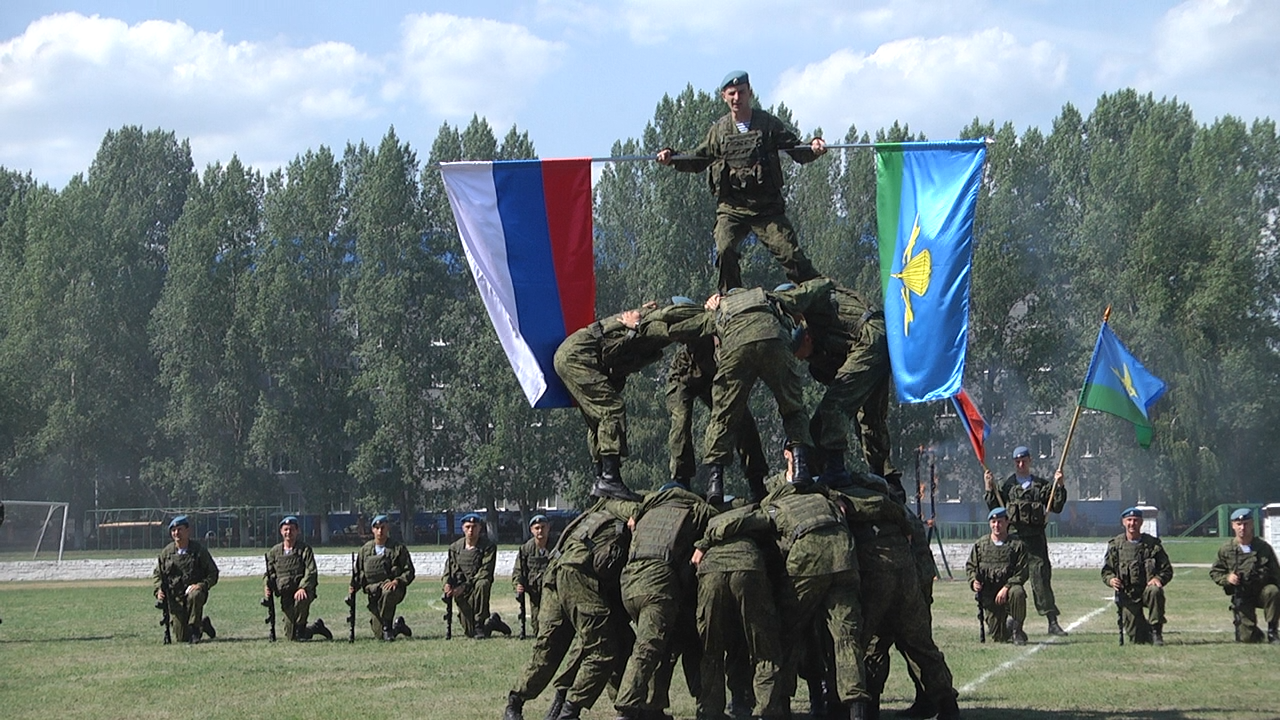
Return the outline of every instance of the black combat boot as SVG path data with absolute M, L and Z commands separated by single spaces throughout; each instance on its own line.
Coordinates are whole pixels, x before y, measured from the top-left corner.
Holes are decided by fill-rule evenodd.
M 749 490 L 749 498 L 751 502 L 758 503 L 762 501 L 767 493 L 763 477 L 748 477 L 747 482 Z
M 897 717 L 902 718 L 923 719 L 932 718 L 938 714 L 938 709 L 936 703 L 926 695 L 918 691 L 912 705 L 905 709 L 897 712 Z
M 512 631 L 509 625 L 503 621 L 498 613 L 494 612 L 490 616 L 485 622 L 484 627 L 487 633 L 497 632 L 509 637 Z
M 1059 624 L 1057 618 L 1057 614 L 1048 616 L 1048 634 L 1065 638 L 1068 634 Z
M 407 624 L 402 616 L 398 616 L 392 626 L 393 632 L 408 637 L 412 637 L 412 630 Z
M 636 501 L 642 500 L 641 496 L 628 489 L 621 478 L 621 457 L 617 455 L 607 455 L 601 457 L 600 473 L 591 491 L 591 496 L 601 498 L 612 498 L 621 500 Z
M 678 475 L 674 475 L 671 479 L 671 482 L 676 484 L 687 490 L 691 490 L 691 478 Z
M 311 639 L 312 633 L 309 628 L 304 625 L 298 624 L 293 626 L 293 637 L 289 639 L 296 641 L 307 641 Z
M 791 481 L 793 485 L 809 485 L 812 481 L 812 475 L 809 468 L 808 459 L 810 450 L 807 446 L 801 445 L 796 445 L 791 448 L 792 456 L 792 466 L 793 472 Z
M 849 720 L 871 720 L 870 709 L 866 701 L 854 701 L 849 704 L 848 715 Z
M 209 617 L 206 616 L 202 619 L 201 626 L 202 632 L 210 638 L 208 639 L 216 639 L 216 631 Z
M 1164 646 L 1164 642 L 1162 634 L 1162 625 L 1154 625 L 1151 627 L 1152 637 L 1152 644 L 1155 646 Z
M 844 453 L 840 451 L 827 451 L 826 460 L 824 468 L 819 478 L 819 482 L 833 489 L 845 488 L 853 483 L 852 476 L 846 468 L 844 462 Z
M 580 703 L 572 702 L 574 701 L 565 700 L 555 720 L 580 720 L 583 707 Z
M 508 696 L 508 701 L 503 716 L 503 720 L 524 720 L 522 712 L 524 703 L 524 699 L 516 692 L 510 692 Z
M 382 630 L 382 640 L 389 642 L 394 641 L 396 634 L 392 624 L 384 623 Z
M 1010 639 L 1013 644 L 1017 646 L 1023 646 L 1027 644 L 1028 639 L 1021 623 L 1017 622 L 1014 618 L 1010 617 L 1009 624 L 1011 629 L 1010 634 Z
M 1280 644 L 1280 632 L 1278 632 L 1278 624 L 1270 624 L 1267 633 L 1268 644 Z
M 562 689 L 557 689 L 552 699 L 552 701 L 544 720 L 558 720 L 562 708 L 566 700 L 566 690 Z
M 322 619 L 319 618 L 307 628 L 311 636 L 318 635 L 328 640 L 333 640 L 333 633 L 327 628 Z
M 716 506 L 720 505 L 724 499 L 724 465 L 720 464 L 711 464 L 707 466 L 709 470 L 706 500 L 709 504 Z
M 957 720 L 961 717 L 957 701 L 955 695 L 947 695 L 949 696 L 939 701 L 937 719 L 940 720 Z

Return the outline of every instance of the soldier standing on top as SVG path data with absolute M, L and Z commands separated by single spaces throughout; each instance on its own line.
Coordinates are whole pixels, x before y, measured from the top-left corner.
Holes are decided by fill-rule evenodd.
M 994 482 L 994 475 L 988 470 L 984 474 L 985 488 L 984 498 L 989 510 L 1002 506 L 1006 508 L 1013 533 L 1024 544 L 1028 557 L 1028 570 L 1037 613 L 1048 618 L 1048 634 L 1059 636 L 1067 635 L 1058 622 L 1059 613 L 1051 584 L 1052 571 L 1045 532 L 1048 512 L 1061 513 L 1064 508 L 1067 496 L 1061 469 L 1055 472 L 1053 484 L 1031 473 L 1030 450 L 1024 446 L 1017 446 L 1013 454 L 1015 472 L 1005 479 L 997 491 Z
M 816 277 L 818 273 L 800 248 L 795 231 L 785 214 L 782 173 L 778 151 L 783 149 L 798 163 L 812 162 L 827 151 L 823 138 L 814 138 L 807 146 L 801 146 L 799 138 L 776 117 L 753 105 L 755 99 L 746 71 L 732 71 L 720 83 L 719 91 L 730 111 L 711 126 L 703 143 L 687 154 L 691 158 L 675 158 L 676 152 L 666 147 L 656 155 L 656 161 L 684 172 L 708 171 L 708 183 L 717 203 L 714 235 L 719 273 L 718 288 L 722 293 L 742 285 L 739 263 L 739 245 L 752 231 L 784 268 L 788 279 L 797 283 Z

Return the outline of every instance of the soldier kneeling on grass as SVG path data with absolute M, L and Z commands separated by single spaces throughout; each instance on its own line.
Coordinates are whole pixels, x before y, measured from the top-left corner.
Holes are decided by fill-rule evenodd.
M 216 638 L 216 632 L 210 620 L 203 612 L 209 589 L 217 583 L 220 571 L 207 549 L 192 538 L 189 520 L 185 514 L 173 518 L 169 524 L 172 541 L 161 550 L 153 574 L 154 592 L 158 602 L 167 603 L 172 633 L 179 642 L 198 642 L 205 634 L 211 639 Z
M 1109 541 L 1101 574 L 1104 583 L 1120 594 L 1121 614 L 1125 632 L 1132 643 L 1162 646 L 1164 642 L 1162 632 L 1165 621 L 1165 597 L 1164 586 L 1173 578 L 1173 568 L 1160 540 L 1154 536 L 1141 532 L 1143 521 L 1142 511 L 1135 507 L 1129 507 L 1121 515 L 1124 532 Z M 1146 608 L 1146 618 L 1141 611 Z
M 310 607 L 317 595 L 318 577 L 317 566 L 312 548 L 303 540 L 298 518 L 291 515 L 282 519 L 279 528 L 282 542 L 271 547 L 266 556 L 266 574 L 264 591 L 269 597 L 274 587 L 275 595 L 279 596 L 281 610 L 284 616 L 283 635 L 290 640 L 308 640 L 317 635 L 332 640 L 332 633 L 319 618 L 312 624 L 307 623 Z
M 1272 546 L 1264 540 L 1255 536 L 1253 513 L 1250 508 L 1239 508 L 1230 515 L 1234 537 L 1219 549 L 1216 560 L 1210 570 L 1210 577 L 1231 596 L 1237 642 L 1262 642 L 1263 634 L 1257 623 L 1257 609 L 1262 608 L 1268 627 L 1266 638 L 1269 643 L 1280 644 L 1278 625 L 1280 621 L 1280 563 Z

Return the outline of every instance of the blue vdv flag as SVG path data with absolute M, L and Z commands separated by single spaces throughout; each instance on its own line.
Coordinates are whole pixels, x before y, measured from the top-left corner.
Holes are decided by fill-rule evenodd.
M 898 400 L 911 403 L 950 398 L 961 390 L 967 341 L 974 216 L 985 158 L 986 143 L 982 139 L 967 141 L 876 144 L 878 231 L 887 336 Z

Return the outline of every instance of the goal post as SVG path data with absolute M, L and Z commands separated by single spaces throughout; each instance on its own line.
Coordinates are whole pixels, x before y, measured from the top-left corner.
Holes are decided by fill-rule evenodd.
M 13 500 L 3 499 L 4 518 L 0 528 L 0 556 L 11 555 L 14 559 L 25 558 L 29 551 L 31 560 L 39 560 L 43 551 L 47 555 L 53 553 L 56 545 L 56 562 L 62 562 L 68 525 L 69 503 L 65 502 Z

